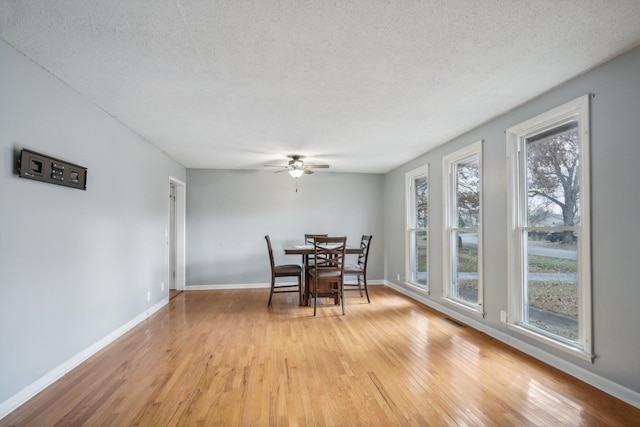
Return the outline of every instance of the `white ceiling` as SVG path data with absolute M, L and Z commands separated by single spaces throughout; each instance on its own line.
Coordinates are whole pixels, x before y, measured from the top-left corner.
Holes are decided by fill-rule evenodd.
M 640 44 L 640 1 L 636 0 L 259 0 L 0 0 L 0 37 L 186 167 L 205 168 L 262 169 L 264 164 L 285 164 L 287 154 L 303 154 L 310 163 L 330 163 L 329 171 L 384 173 L 570 79 Z

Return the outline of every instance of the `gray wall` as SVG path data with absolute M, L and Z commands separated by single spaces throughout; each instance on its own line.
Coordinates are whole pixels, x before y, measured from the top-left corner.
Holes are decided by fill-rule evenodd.
M 0 40 L 0 149 L 2 153 L 0 176 L 1 207 L 0 214 L 0 404 L 60 365 L 167 298 L 168 254 L 165 233 L 168 223 L 168 176 L 186 180 L 185 169 L 68 87 Z M 18 178 L 14 173 L 14 153 L 22 148 L 27 148 L 88 167 L 88 190 L 84 191 Z M 165 282 L 165 292 L 160 292 L 160 282 Z M 151 291 L 151 301 L 147 301 L 147 291 Z
M 457 318 L 470 323 L 478 322 L 487 331 L 521 347 L 537 347 L 541 354 L 551 354 L 557 365 L 568 371 L 584 372 L 613 383 L 606 386 L 612 389 L 619 385 L 636 393 L 640 392 L 640 267 L 638 260 L 640 196 L 638 163 L 640 159 L 640 47 L 632 51 L 454 140 L 385 175 L 385 278 L 399 288 L 408 289 L 396 282 L 396 273 L 404 273 L 404 173 L 426 163 L 430 163 L 430 203 L 431 241 L 430 264 L 431 296 L 420 296 L 427 303 L 443 306 L 455 313 Z M 505 129 L 587 93 L 594 93 L 591 105 L 591 147 L 593 323 L 593 341 L 596 358 L 593 364 L 581 361 L 509 331 L 499 320 L 499 311 L 507 309 L 507 174 Z M 484 249 L 485 319 L 471 318 L 444 303 L 442 297 L 442 191 L 441 164 L 443 156 L 480 139 L 484 140 L 483 153 Z
M 351 245 L 358 245 L 362 234 L 373 234 L 369 264 L 368 277 L 373 280 L 383 279 L 383 175 L 367 174 L 343 174 L 324 171 L 298 178 L 298 192 L 295 191 L 295 180 L 286 173 L 274 173 L 270 171 L 208 170 L 189 169 L 187 192 L 187 286 L 256 285 L 270 283 L 270 270 L 264 235 L 270 234 L 276 263 L 300 263 L 300 258 L 283 255 L 282 243 L 302 243 L 305 233 L 325 233 L 333 235 L 346 235 Z

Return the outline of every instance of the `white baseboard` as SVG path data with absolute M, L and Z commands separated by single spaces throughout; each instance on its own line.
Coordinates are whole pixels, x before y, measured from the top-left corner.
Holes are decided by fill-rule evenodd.
M 252 284 L 221 284 L 199 285 L 186 286 L 184 290 L 188 291 L 211 290 L 234 289 L 251 289 L 270 288 L 270 283 L 254 283 Z M 381 280 L 372 280 L 368 281 L 368 285 L 385 285 L 387 281 Z
M 168 296 L 119 328 L 109 334 L 100 340 L 50 371 L 34 382 L 23 389 L 19 392 L 0 404 L 0 420 L 9 414 L 70 371 L 79 365 L 137 325 L 169 303 Z
M 202 285 L 186 286 L 185 289 L 187 291 L 212 290 L 233 289 L 247 289 L 270 288 L 270 283 L 254 283 L 252 284 L 220 284 Z
M 622 386 L 619 384 L 595 374 L 570 362 L 546 352 L 540 348 L 529 344 L 484 324 L 473 318 L 466 316 L 432 300 L 428 299 L 406 287 L 386 281 L 387 286 L 423 304 L 457 320 L 539 360 L 597 388 L 602 391 L 640 409 L 640 393 Z

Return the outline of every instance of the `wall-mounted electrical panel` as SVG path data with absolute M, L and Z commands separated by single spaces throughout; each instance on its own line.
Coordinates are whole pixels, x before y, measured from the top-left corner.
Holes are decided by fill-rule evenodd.
M 86 190 L 87 168 L 26 149 L 22 149 L 20 153 L 19 166 L 19 177 L 60 185 L 66 186 L 77 189 Z

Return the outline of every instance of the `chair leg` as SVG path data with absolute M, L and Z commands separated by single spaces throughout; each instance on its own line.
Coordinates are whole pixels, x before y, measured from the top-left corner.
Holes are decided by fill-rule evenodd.
M 367 283 L 366 274 L 363 274 L 363 282 L 364 288 L 368 303 L 370 303 L 370 299 L 369 297 Z
M 268 302 L 268 307 L 270 307 L 272 302 L 272 298 L 274 291 L 275 282 L 275 278 L 273 276 L 271 282 L 270 294 Z
M 342 283 L 340 286 L 340 294 L 342 306 L 342 314 L 345 315 L 346 313 L 345 308 L 344 291 L 344 287 Z
M 298 278 L 298 285 L 299 301 L 299 305 L 302 306 L 303 304 L 302 284 L 302 280 L 301 275 L 298 275 L 297 280 Z
M 315 283 L 314 290 L 313 295 L 314 293 L 313 299 L 314 297 L 314 317 L 316 316 L 317 302 L 317 283 Z

